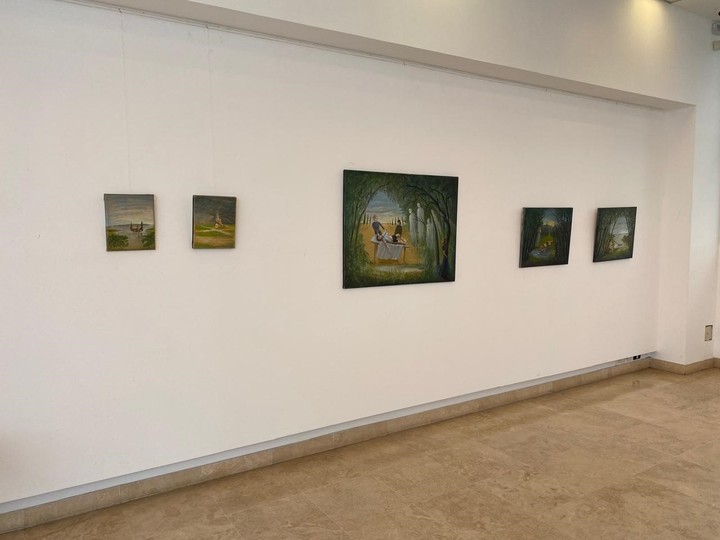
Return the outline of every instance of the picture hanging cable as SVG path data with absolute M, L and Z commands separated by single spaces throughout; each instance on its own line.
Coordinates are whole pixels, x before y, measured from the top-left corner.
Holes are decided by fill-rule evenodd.
M 121 46 L 123 80 L 124 102 L 124 112 L 126 132 L 127 175 L 128 189 L 132 190 L 131 158 L 130 157 L 130 133 L 129 110 L 128 90 L 127 77 L 126 54 L 125 38 L 124 17 L 122 10 L 118 9 L 120 20 Z

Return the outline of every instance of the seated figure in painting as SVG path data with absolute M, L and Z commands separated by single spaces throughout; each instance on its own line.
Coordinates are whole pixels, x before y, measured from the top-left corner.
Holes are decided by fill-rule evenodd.
M 402 224 L 400 219 L 398 219 L 394 232 L 392 236 L 392 241 L 395 243 L 407 244 L 407 241 L 403 238 L 402 234 L 403 230 Z

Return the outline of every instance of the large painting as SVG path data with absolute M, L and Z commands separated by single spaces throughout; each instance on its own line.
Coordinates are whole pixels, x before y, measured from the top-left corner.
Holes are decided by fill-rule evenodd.
M 596 230 L 593 261 L 598 262 L 632 258 L 633 254 L 636 216 L 637 207 L 619 207 L 615 208 L 599 208 L 597 214 Z
M 351 288 L 436 282 L 451 282 L 455 280 L 458 177 L 403 174 L 347 170 L 344 173 L 343 200 L 343 288 Z
M 520 262 L 520 267 L 530 267 L 568 264 L 573 208 L 524 208 L 522 216 Z
M 106 247 L 109 251 L 155 250 L 155 242 L 154 195 L 150 194 L 141 195 L 123 194 L 104 194 L 106 222 Z
M 223 196 L 206 196 L 194 195 L 193 200 L 193 226 L 192 247 L 196 249 L 226 249 L 235 247 L 236 211 L 236 198 Z

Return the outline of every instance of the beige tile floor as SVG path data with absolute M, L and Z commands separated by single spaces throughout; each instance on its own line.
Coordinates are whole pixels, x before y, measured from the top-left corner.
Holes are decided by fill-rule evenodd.
M 711 369 L 685 376 L 649 369 L 631 374 L 319 454 L 14 533 L 0 536 L 0 540 L 73 539 L 348 539 L 720 539 L 720 369 Z

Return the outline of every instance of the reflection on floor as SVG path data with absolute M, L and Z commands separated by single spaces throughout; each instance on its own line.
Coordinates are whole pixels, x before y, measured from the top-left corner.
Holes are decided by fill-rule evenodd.
M 720 369 L 711 369 L 685 376 L 649 369 L 623 376 L 324 453 L 2 536 L 0 540 L 49 538 L 148 539 L 534 539 L 720 539 Z

